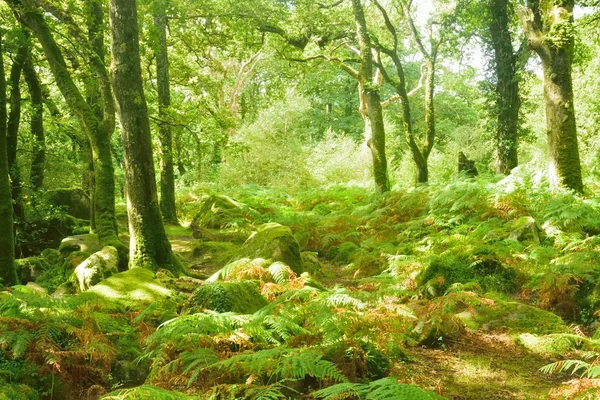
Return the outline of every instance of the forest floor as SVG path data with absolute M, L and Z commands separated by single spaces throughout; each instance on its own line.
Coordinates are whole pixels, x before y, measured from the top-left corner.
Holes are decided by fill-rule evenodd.
M 503 327 L 496 332 L 486 331 L 470 331 L 460 338 L 447 343 L 441 348 L 434 349 L 423 346 L 408 347 L 404 350 L 406 358 L 393 364 L 392 373 L 396 376 L 401 377 L 401 381 L 431 390 L 447 398 L 456 400 L 547 399 L 551 390 L 572 379 L 572 375 L 565 373 L 549 375 L 540 371 L 541 367 L 557 360 L 556 355 L 540 355 L 528 351 L 513 340 Z M 211 254 L 193 255 L 196 240 L 190 227 L 168 226 L 167 230 L 174 251 L 187 261 L 192 275 L 206 277 L 218 271 L 219 267 L 211 262 L 212 258 L 220 259 L 223 254 Z M 353 272 L 330 263 L 325 260 L 321 260 L 328 270 L 327 278 L 322 279 L 323 285 L 329 288 L 340 286 L 350 290 L 357 290 Z
M 240 189 L 225 196 L 205 189 L 179 197 L 183 225 L 165 227 L 174 251 L 187 268 L 187 276 L 174 277 L 169 271 L 128 270 L 108 277 L 81 294 L 60 292 L 75 266 L 90 255 L 83 251 L 48 251 L 19 265 L 41 265 L 48 270 L 32 283 L 0 292 L 0 400 L 82 399 L 320 399 L 379 400 L 443 398 L 461 400 L 506 399 L 591 399 L 600 397 L 598 319 L 600 299 L 600 238 L 600 206 L 567 194 L 532 193 L 527 189 L 505 193 L 488 185 L 467 181 L 443 187 L 429 187 L 377 196 L 358 188 L 338 188 L 294 194 L 257 188 Z M 580 368 L 574 376 L 563 359 Z M 539 369 L 556 361 L 551 374 Z M 122 232 L 127 232 L 123 211 L 119 220 Z

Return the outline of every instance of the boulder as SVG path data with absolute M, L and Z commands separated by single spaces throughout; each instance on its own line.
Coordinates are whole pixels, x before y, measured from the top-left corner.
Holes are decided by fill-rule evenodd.
M 305 272 L 307 272 L 311 275 L 317 277 L 322 275 L 322 266 L 320 261 L 318 257 L 318 252 L 302 252 L 301 257 L 303 264 Z
M 102 249 L 98 236 L 95 234 L 85 234 L 79 235 L 71 236 L 64 238 L 61 242 L 58 250 L 61 254 L 66 255 L 71 253 L 77 251 L 92 253 L 96 253 Z
M 74 284 L 77 291 L 82 292 L 86 291 L 91 287 L 114 274 L 118 273 L 118 254 L 117 249 L 111 246 L 106 246 L 101 250 L 93 254 L 76 267 L 70 279 Z
M 269 259 L 282 262 L 287 265 L 298 275 L 304 272 L 304 264 L 301 256 L 299 244 L 294 237 L 290 228 L 276 223 L 268 223 L 258 227 L 258 228 L 246 241 L 242 246 L 236 259 L 239 259 L 247 257 L 251 259 L 262 258 Z
M 24 285 L 35 280 L 46 271 L 52 267 L 51 263 L 45 258 L 40 256 L 41 257 L 31 257 L 20 259 L 15 260 L 16 269 L 18 278 L 20 282 Z
M 23 258 L 40 254 L 44 250 L 50 248 L 54 249 L 58 247 L 62 239 L 73 234 L 79 228 L 88 223 L 66 214 L 52 216 L 48 218 L 19 221 L 15 224 L 16 232 L 16 242 L 15 251 Z
M 214 229 L 221 229 L 235 226 L 246 225 L 259 216 L 259 213 L 247 205 L 243 203 L 236 201 L 225 195 L 209 195 L 201 200 L 199 209 L 190 226 L 194 233 L 194 238 L 201 238 L 207 234 L 201 228 Z
M 164 300 L 172 295 L 172 292 L 161 282 L 156 277 L 155 273 L 149 269 L 139 268 L 135 268 L 115 274 L 95 285 L 90 288 L 86 293 L 92 293 L 126 307 L 139 310 L 145 308 L 151 303 Z
M 57 189 L 46 192 L 46 200 L 52 205 L 63 209 L 68 214 L 77 218 L 89 220 L 90 218 L 90 199 L 86 192 L 80 188 L 67 188 L 65 189 Z
M 233 312 L 241 314 L 251 314 L 268 304 L 258 289 L 258 283 L 253 281 L 232 281 L 230 282 L 215 282 L 205 284 L 196 290 L 187 302 L 186 309 L 188 313 L 200 312 L 204 309 L 208 309 L 223 313 L 224 312 Z

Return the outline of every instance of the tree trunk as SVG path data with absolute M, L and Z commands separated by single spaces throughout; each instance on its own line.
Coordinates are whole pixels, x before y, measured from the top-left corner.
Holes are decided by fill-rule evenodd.
M 367 27 L 364 11 L 361 0 L 352 0 L 353 9 L 357 32 L 360 50 L 360 69 L 357 77 L 361 93 L 361 97 L 365 99 L 366 115 L 370 122 L 370 133 L 367 139 L 367 144 L 371 152 L 373 163 L 373 173 L 377 190 L 381 193 L 389 191 L 389 183 L 387 171 L 387 162 L 385 150 L 385 128 L 383 118 L 383 111 L 379 94 L 378 89 L 374 83 L 373 62 L 372 46 Z
M 97 115 L 86 101 L 73 81 L 61 51 L 44 19 L 43 13 L 39 10 L 24 7 L 20 0 L 5 0 L 17 14 L 22 23 L 26 25 L 36 36 L 43 49 L 57 85 L 69 107 L 78 119 L 91 144 L 96 176 L 96 190 L 97 196 L 95 204 L 97 233 L 102 243 L 117 246 L 122 256 L 124 247 L 118 239 L 114 200 L 115 183 L 110 144 L 110 138 L 114 129 L 114 109 L 112 94 L 108 85 L 108 73 L 101 64 L 101 60 L 98 54 L 89 54 L 91 66 L 96 70 L 103 93 L 102 97 L 105 109 L 104 120 L 99 120 Z
M 497 117 L 497 122 L 495 139 L 496 143 L 496 173 L 507 175 L 518 165 L 518 120 L 520 107 L 519 86 L 519 79 L 517 75 L 517 56 L 513 49 L 512 39 L 509 27 L 509 0 L 490 0 L 488 4 L 490 19 L 489 28 L 494 56 L 495 72 L 497 81 L 495 91 L 495 102 Z
M 13 219 L 13 212 L 9 173 L 7 147 L 7 113 L 6 84 L 3 60 L 2 45 L 2 40 L 0 36 L 0 285 L 10 286 L 17 283 L 17 278 L 14 260 L 15 259 L 14 248 Z
M 140 60 L 136 0 L 110 0 L 109 5 L 110 14 L 113 84 L 124 149 L 128 212 L 130 236 L 130 268 L 141 267 L 153 269 L 166 268 L 177 274 L 182 273 L 182 266 L 172 252 L 164 227 L 158 204 L 148 112 L 143 87 Z
M 28 86 L 31 101 L 32 113 L 30 127 L 33 139 L 33 154 L 30 171 L 30 181 L 33 190 L 38 191 L 43 188 L 45 172 L 45 160 L 46 152 L 45 135 L 43 123 L 43 90 L 37 74 L 34 67 L 30 52 L 29 50 L 23 66 L 23 75 Z M 31 45 L 28 44 L 28 50 Z
M 155 6 L 157 10 L 154 16 L 154 24 L 158 32 L 158 41 L 155 45 L 157 76 L 159 115 L 160 120 L 159 127 L 159 136 L 161 157 L 160 170 L 160 207 L 163 218 L 166 223 L 178 225 L 176 212 L 175 195 L 175 186 L 173 156 L 173 144 L 171 128 L 169 121 L 170 116 L 169 109 L 171 104 L 170 91 L 168 50 L 167 41 L 167 29 L 166 2 L 161 2 Z
M 13 204 L 13 208 L 16 218 L 24 221 L 24 209 L 22 199 L 22 183 L 20 169 L 17 156 L 18 140 L 18 134 L 20 125 L 21 111 L 21 95 L 20 80 L 23 67 L 27 52 L 27 47 L 21 44 L 11 67 L 9 80 L 10 88 L 10 113 L 8 117 L 7 128 L 7 141 L 8 161 L 11 183 L 11 191 Z
M 542 62 L 544 73 L 544 96 L 545 100 L 549 155 L 550 159 L 549 168 L 549 175 L 551 186 L 563 186 L 571 189 L 579 193 L 583 193 L 583 187 L 577 139 L 571 71 L 572 54 L 568 54 L 565 50 L 557 49 L 552 49 L 550 59 Z
M 574 0 L 550 0 L 546 1 L 530 0 L 528 12 L 521 12 L 521 18 L 529 45 L 541 58 L 544 74 L 544 92 L 548 141 L 549 165 L 549 180 L 552 187 L 562 186 L 573 190 L 578 193 L 583 193 L 583 186 L 577 139 L 572 81 L 572 65 L 574 49 L 573 18 Z

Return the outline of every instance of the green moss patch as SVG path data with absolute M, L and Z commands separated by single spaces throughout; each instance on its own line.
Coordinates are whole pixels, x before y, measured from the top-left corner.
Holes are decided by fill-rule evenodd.
M 116 274 L 104 280 L 90 288 L 89 292 L 93 292 L 102 297 L 132 308 L 141 308 L 152 302 L 158 301 L 171 296 L 172 292 L 156 279 L 154 272 L 146 269 L 136 268 Z
M 233 282 L 218 282 L 206 284 L 197 289 L 189 300 L 186 308 L 189 313 L 199 312 L 203 309 L 208 309 L 220 312 L 233 312 L 241 314 L 251 314 L 268 304 L 259 292 L 257 283 L 250 281 L 237 281 Z
M 472 329 L 480 329 L 492 331 L 498 330 L 516 334 L 521 333 L 532 333 L 541 334 L 560 333 L 567 332 L 568 328 L 560 317 L 550 312 L 542 310 L 532 306 L 516 302 L 508 302 L 498 301 L 493 304 L 487 305 L 482 305 L 473 309 L 465 311 L 457 315 L 463 322 L 468 327 Z

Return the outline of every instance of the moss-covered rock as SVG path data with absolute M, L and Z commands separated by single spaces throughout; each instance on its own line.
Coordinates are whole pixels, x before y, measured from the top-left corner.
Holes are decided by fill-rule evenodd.
M 135 268 L 130 270 L 116 274 L 91 287 L 88 291 L 96 294 L 103 298 L 131 308 L 139 309 L 144 307 L 153 302 L 160 301 L 171 296 L 172 292 L 156 279 L 155 274 L 151 270 L 139 268 Z
M 16 253 L 22 255 L 23 258 L 40 254 L 44 250 L 50 248 L 58 248 L 62 239 L 73 234 L 79 227 L 87 225 L 86 221 L 79 220 L 71 215 L 62 214 L 46 218 L 23 221 L 19 221 L 15 224 L 16 228 L 16 245 L 15 247 Z
M 35 281 L 39 277 L 46 271 L 50 269 L 52 266 L 51 262 L 45 258 L 41 256 L 37 257 L 30 257 L 22 259 L 15 260 L 16 269 L 19 280 L 22 284 L 27 284 L 28 282 Z
M 100 251 L 102 248 L 98 236 L 95 234 L 85 234 L 72 236 L 67 237 L 62 240 L 58 249 L 59 252 L 64 255 L 67 255 L 73 252 L 78 251 L 93 253 Z
M 257 283 L 252 281 L 235 281 L 231 282 L 220 282 L 208 283 L 197 289 L 187 302 L 186 309 L 188 313 L 200 312 L 204 309 L 208 309 L 220 312 L 233 312 L 243 314 L 251 314 L 268 304 L 259 292 Z
M 475 329 L 481 329 L 490 331 L 501 330 L 513 334 L 526 333 L 541 334 L 564 333 L 569 331 L 564 321 L 554 313 L 542 310 L 538 308 L 517 302 L 503 301 L 496 301 L 487 305 L 483 305 L 462 312 L 457 315 L 468 328 Z
M 245 204 L 232 199 L 229 196 L 212 194 L 205 197 L 200 201 L 199 208 L 190 226 L 194 232 L 194 237 L 201 238 L 203 233 L 201 228 L 216 229 L 221 229 L 233 226 L 238 226 L 245 225 L 253 221 L 259 216 L 258 212 L 254 210 Z
M 46 192 L 46 200 L 53 206 L 62 208 L 68 214 L 78 218 L 90 220 L 90 199 L 86 192 L 80 188 L 66 188 L 64 189 L 57 189 Z
M 304 273 L 304 266 L 300 252 L 299 244 L 294 237 L 290 228 L 276 223 L 267 223 L 259 227 L 246 241 L 240 249 L 236 259 L 247 258 L 253 259 L 260 258 L 270 259 L 273 261 L 280 261 L 287 265 L 298 275 Z
M 117 249 L 111 246 L 106 246 L 101 250 L 93 254 L 75 268 L 70 279 L 74 284 L 75 288 L 80 292 L 84 292 L 94 285 L 118 272 L 118 254 Z
M 304 271 L 315 277 L 318 277 L 322 275 L 322 265 L 318 257 L 318 253 L 314 252 L 302 252 L 301 257 L 304 267 Z
M 572 334 L 560 334 L 536 335 L 529 333 L 523 333 L 517 337 L 516 342 L 526 348 L 528 351 L 545 356 L 563 356 L 568 353 L 582 349 L 596 351 L 600 350 L 600 343 L 585 337 Z

